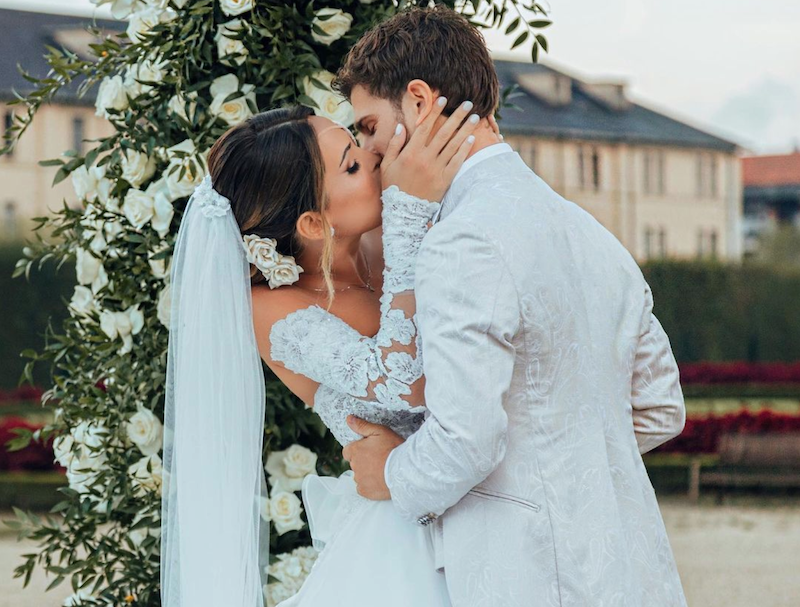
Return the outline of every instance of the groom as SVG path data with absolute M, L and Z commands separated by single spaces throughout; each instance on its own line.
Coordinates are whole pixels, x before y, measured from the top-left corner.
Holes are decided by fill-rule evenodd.
M 360 494 L 371 499 L 390 499 L 403 517 L 430 528 L 437 564 L 443 568 L 453 606 L 585 607 L 589 606 L 680 607 L 687 605 L 656 498 L 640 455 L 681 432 L 686 415 L 676 363 L 667 337 L 654 314 L 651 290 L 628 251 L 590 215 L 549 188 L 506 143 L 499 143 L 486 123 L 477 133 L 472 154 L 456 177 L 421 247 L 416 270 L 417 322 L 422 339 L 428 415 L 421 429 L 405 441 L 387 428 L 351 418 L 351 427 L 365 438 L 345 448 Z M 399 122 L 410 135 L 441 94 L 449 100 L 447 115 L 463 100 L 471 100 L 474 112 L 488 118 L 498 106 L 499 87 L 493 65 L 481 35 L 456 12 L 440 8 L 407 10 L 371 30 L 353 47 L 337 77 L 338 88 L 353 104 L 364 148 L 383 154 Z

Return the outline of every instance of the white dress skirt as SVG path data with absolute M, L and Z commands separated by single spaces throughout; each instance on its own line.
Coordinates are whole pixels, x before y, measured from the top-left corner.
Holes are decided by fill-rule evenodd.
M 444 573 L 435 569 L 431 526 L 421 526 L 401 518 L 390 501 L 371 501 L 358 495 L 352 472 L 348 471 L 338 477 L 306 476 L 302 488 L 302 498 L 309 522 L 314 547 L 321 551 L 300 591 L 292 597 L 280 603 L 277 607 L 423 607 L 450 607 Z

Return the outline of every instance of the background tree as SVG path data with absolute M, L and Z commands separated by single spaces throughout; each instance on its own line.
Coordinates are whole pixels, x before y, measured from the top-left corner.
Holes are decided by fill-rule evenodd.
M 288 104 L 304 104 L 346 124 L 352 123 L 352 108 L 329 89 L 331 78 L 351 44 L 372 25 L 415 3 L 380 0 L 307 1 L 225 0 L 92 0 L 128 23 L 125 34 L 110 34 L 92 27 L 97 43 L 91 46 L 95 59 L 88 61 L 65 49 L 49 49 L 50 75 L 34 82 L 37 90 L 16 103 L 22 107 L 0 153 L 9 151 L 42 106 L 64 85 L 79 80 L 82 95 L 97 85 L 96 110 L 115 126 L 113 135 L 93 142 L 85 156 L 74 152 L 42 163 L 57 166 L 56 182 L 71 177 L 79 203 L 39 220 L 39 230 L 15 270 L 20 276 L 47 262 L 75 262 L 77 284 L 68 305 L 69 317 L 59 329 L 49 329 L 43 352 L 28 352 L 27 379 L 35 362 L 48 361 L 52 370 L 52 386 L 44 393 L 43 405 L 53 410 L 55 420 L 36 433 L 21 431 L 11 448 L 54 438 L 55 459 L 67 469 L 68 487 L 62 488 L 63 498 L 45 517 L 19 510 L 11 525 L 41 546 L 14 571 L 26 584 L 35 566 L 55 576 L 51 588 L 69 578 L 75 593 L 67 603 L 158 605 L 162 425 L 170 296 L 170 260 L 179 222 L 189 196 L 205 175 L 207 150 L 226 129 L 260 111 Z M 306 473 L 338 474 L 344 469 L 338 446 L 318 419 L 266 370 L 268 398 L 264 457 L 272 493 L 262 512 L 272 521 L 273 582 L 264 590 L 270 604 L 296 592 L 315 557 L 297 493 Z M 513 46 L 529 43 L 533 59 L 548 43 L 538 31 L 550 24 L 541 5 L 521 0 L 463 1 L 441 2 L 462 12 L 480 27 L 503 27 L 508 34 L 517 33 Z

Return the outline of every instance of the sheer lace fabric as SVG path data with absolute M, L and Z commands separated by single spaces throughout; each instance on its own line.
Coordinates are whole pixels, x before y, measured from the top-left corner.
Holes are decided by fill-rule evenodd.
M 283 363 L 289 370 L 306 376 L 335 391 L 356 399 L 378 403 L 387 411 L 421 410 L 422 404 L 420 385 L 423 375 L 420 341 L 415 320 L 416 305 L 413 290 L 414 286 L 416 258 L 430 220 L 441 205 L 408 195 L 393 186 L 383 191 L 383 243 L 385 264 L 383 294 L 380 301 L 381 312 L 380 327 L 375 337 L 363 336 L 344 321 L 317 305 L 295 311 L 274 324 L 270 333 L 272 359 Z M 342 437 L 346 436 L 345 426 L 338 429 Z M 323 392 L 323 400 L 331 397 Z M 341 399 L 336 406 L 343 407 Z

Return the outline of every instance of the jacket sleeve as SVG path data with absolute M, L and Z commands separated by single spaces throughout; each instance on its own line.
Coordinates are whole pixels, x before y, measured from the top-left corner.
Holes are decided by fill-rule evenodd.
M 678 366 L 673 354 L 668 337 L 659 321 L 653 313 L 653 299 L 650 287 L 646 284 L 645 295 L 645 305 L 635 357 L 632 378 L 631 403 L 634 430 L 640 453 L 645 453 L 680 434 L 685 424 L 685 404 L 679 380 Z
M 451 217 L 447 222 L 436 225 L 425 238 L 417 261 L 416 284 L 418 326 L 423 337 L 423 365 L 426 378 L 425 401 L 430 414 L 420 429 L 392 452 L 385 469 L 385 476 L 395 506 L 404 518 L 414 520 L 431 513 L 439 515 L 456 503 L 495 469 L 504 457 L 507 444 L 507 417 L 503 404 L 511 383 L 515 354 L 512 341 L 520 326 L 519 302 L 510 274 L 494 243 L 482 235 L 479 228 L 460 218 Z

